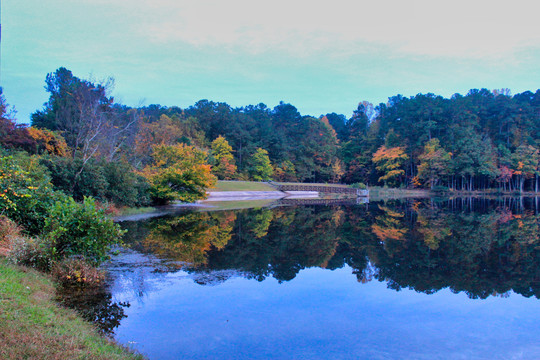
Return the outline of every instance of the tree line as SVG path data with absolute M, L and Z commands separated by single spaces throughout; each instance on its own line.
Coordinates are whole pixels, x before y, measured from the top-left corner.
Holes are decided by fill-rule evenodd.
M 380 185 L 399 187 L 420 187 L 464 190 L 539 191 L 540 90 L 510 96 L 509 90 L 472 90 L 464 96 L 457 94 L 447 98 L 429 93 L 408 97 L 398 95 L 377 106 L 363 101 L 349 118 L 342 114 L 330 113 L 317 117 L 302 115 L 293 105 L 282 102 L 273 108 L 260 104 L 234 108 L 225 103 L 202 100 L 186 108 L 151 105 L 134 108 L 117 103 L 110 94 L 112 80 L 97 82 L 78 78 L 65 67 L 47 75 L 45 83 L 49 98 L 42 108 L 31 115 L 31 126 L 17 125 L 3 99 L 1 105 L 0 144 L 6 153 L 17 149 L 41 156 L 41 164 L 50 170 L 52 185 L 80 200 L 86 196 L 130 206 L 179 200 L 191 201 L 204 195 L 205 189 L 212 186 L 216 179 L 265 180 Z

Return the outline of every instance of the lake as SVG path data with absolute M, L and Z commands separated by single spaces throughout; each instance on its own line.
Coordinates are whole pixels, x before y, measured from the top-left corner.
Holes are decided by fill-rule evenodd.
M 521 198 L 487 199 L 483 198 L 441 199 L 427 198 L 357 204 L 287 205 L 277 202 L 266 208 L 219 211 L 189 209 L 145 220 L 120 222 L 127 231 L 125 247 L 105 266 L 109 273 L 108 285 L 96 297 L 72 303 L 120 343 L 135 349 L 153 359 L 540 359 L 540 237 L 540 220 L 538 200 Z

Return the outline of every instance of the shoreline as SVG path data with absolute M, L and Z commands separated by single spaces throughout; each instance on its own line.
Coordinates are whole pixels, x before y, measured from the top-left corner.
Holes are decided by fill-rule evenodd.
M 51 277 L 34 269 L 9 263 L 4 257 L 0 256 L 0 330 L 3 336 L 0 336 L 0 358 L 5 359 L 41 358 L 54 359 L 94 359 L 141 360 L 146 359 L 143 355 L 99 333 L 96 327 L 91 323 L 86 321 L 74 310 L 60 306 L 55 302 L 56 290 L 55 285 Z
M 199 201 L 198 203 L 217 201 L 233 201 L 256 200 L 278 199 L 287 198 L 294 198 L 298 199 L 307 198 L 319 198 L 319 193 L 315 191 L 288 191 L 284 192 L 276 190 L 274 191 L 213 191 L 207 192 L 209 198 Z

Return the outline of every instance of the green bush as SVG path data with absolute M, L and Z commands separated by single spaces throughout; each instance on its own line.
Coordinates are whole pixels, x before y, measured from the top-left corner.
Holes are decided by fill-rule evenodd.
M 51 175 L 51 182 L 55 189 L 59 190 L 72 197 L 76 200 L 81 201 L 86 197 L 93 197 L 99 200 L 106 200 L 106 191 L 108 186 L 103 167 L 92 158 L 87 163 L 83 165 L 83 160 L 78 158 L 49 156 L 42 158 L 41 163 L 47 167 Z
M 105 214 L 104 210 L 97 208 L 94 200 L 90 198 L 85 198 L 83 203 L 77 203 L 71 197 L 54 204 L 50 211 L 49 217 L 46 219 L 44 229 L 44 236 L 51 246 L 53 260 L 57 260 L 75 255 L 82 255 L 90 262 L 94 264 L 98 264 L 108 258 L 108 252 L 111 246 L 119 243 L 124 231 L 109 218 Z
M 356 183 L 354 183 L 349 186 L 356 189 L 366 189 L 367 187 L 364 183 L 358 182 Z
M 109 201 L 122 206 L 145 206 L 151 202 L 148 193 L 149 185 L 143 177 L 135 173 L 129 163 L 122 161 L 108 162 L 91 159 L 83 166 L 81 159 L 54 157 L 44 157 L 41 161 L 51 173 L 51 181 L 55 189 L 59 190 L 81 202 L 86 197 L 92 197 L 101 201 Z
M 117 162 L 110 162 L 103 164 L 104 173 L 107 184 L 105 195 L 106 199 L 118 205 L 131 207 L 136 206 L 144 206 L 150 204 L 149 187 L 150 187 L 145 178 L 135 173 L 129 163 L 121 161 Z
M 39 234 L 43 228 L 45 220 L 51 207 L 56 201 L 60 200 L 63 196 L 52 189 L 47 177 L 44 173 L 39 171 L 39 167 L 33 165 L 31 158 L 25 158 L 26 164 L 20 160 L 16 161 L 12 156 L 0 158 L 0 209 L 2 209 L 2 214 L 11 219 L 24 228 L 25 232 L 32 235 Z

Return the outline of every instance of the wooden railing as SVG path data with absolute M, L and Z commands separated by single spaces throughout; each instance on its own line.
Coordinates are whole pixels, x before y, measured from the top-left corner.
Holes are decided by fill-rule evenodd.
M 357 189 L 346 186 L 334 185 L 328 185 L 306 184 L 286 184 L 272 183 L 272 186 L 276 187 L 277 190 L 285 192 L 288 191 L 310 191 L 322 193 L 346 194 L 353 195 L 359 197 L 366 197 L 369 195 L 369 191 L 365 189 Z
M 333 205 L 350 205 L 363 204 L 368 202 L 368 199 L 364 197 L 358 197 L 356 198 L 332 199 L 321 199 L 317 198 L 311 199 L 293 199 L 285 198 L 277 200 L 274 204 L 277 206 L 282 205 L 324 205 L 328 206 Z

